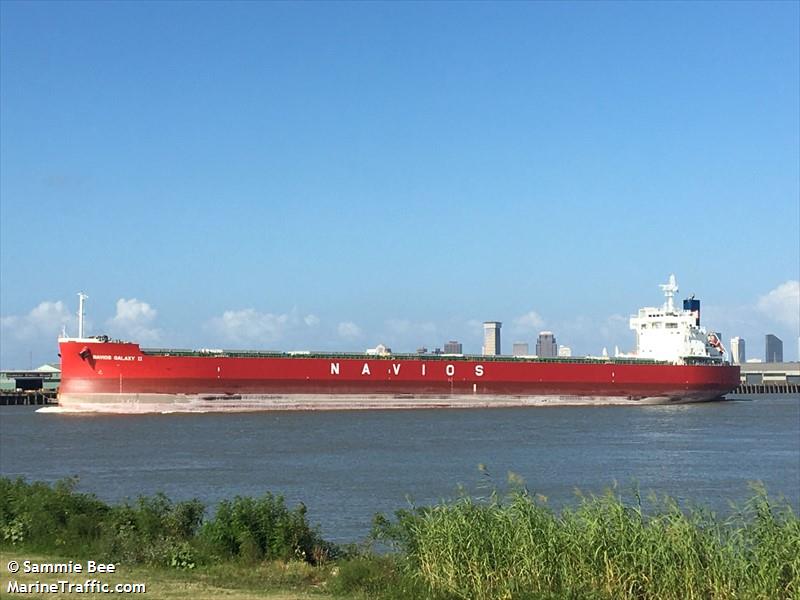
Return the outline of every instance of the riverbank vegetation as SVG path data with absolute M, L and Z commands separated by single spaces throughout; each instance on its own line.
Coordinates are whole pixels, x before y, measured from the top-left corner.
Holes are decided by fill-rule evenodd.
M 787 503 L 776 503 L 757 487 L 750 501 L 723 519 L 702 508 L 682 508 L 669 498 L 642 500 L 638 493 L 580 497 L 574 505 L 557 512 L 519 483 L 507 493 L 490 492 L 483 498 L 466 497 L 428 507 L 399 511 L 391 518 L 376 516 L 370 541 L 344 548 L 328 542 L 307 521 L 305 506 L 288 507 L 282 497 L 268 494 L 258 498 L 235 498 L 216 505 L 212 517 L 200 501 L 173 502 L 162 494 L 112 506 L 75 489 L 75 479 L 51 485 L 0 478 L 0 548 L 4 555 L 24 553 L 119 563 L 130 570 L 146 568 L 154 586 L 186 581 L 211 588 L 244 590 L 252 594 L 284 593 L 363 598 L 485 599 L 626 598 L 634 599 L 727 598 L 800 599 L 800 521 Z

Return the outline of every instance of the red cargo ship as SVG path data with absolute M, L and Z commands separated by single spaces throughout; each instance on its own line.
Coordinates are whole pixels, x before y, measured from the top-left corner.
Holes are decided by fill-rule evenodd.
M 493 356 L 406 354 L 365 355 L 355 354 L 249 352 L 214 350 L 144 350 L 136 343 L 109 340 L 106 336 L 59 339 L 63 378 L 58 397 L 61 408 L 105 412 L 165 412 L 238 410 L 527 406 L 541 404 L 599 404 L 692 402 L 718 399 L 739 385 L 739 368 L 725 363 L 719 338 L 699 327 L 699 300 L 687 300 L 681 312 L 672 306 L 672 294 L 677 288 L 673 278 L 664 287 L 668 302 L 661 308 L 644 308 L 630 321 L 637 334 L 636 354 L 589 358 L 549 358 Z

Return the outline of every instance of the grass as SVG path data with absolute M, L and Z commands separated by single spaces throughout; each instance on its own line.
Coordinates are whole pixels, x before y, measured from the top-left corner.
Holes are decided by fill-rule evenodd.
M 55 557 L 120 563 L 120 572 L 97 579 L 147 583 L 150 598 L 285 598 L 334 597 L 355 599 L 522 600 L 569 598 L 641 600 L 658 599 L 800 599 L 800 521 L 787 504 L 774 503 L 762 488 L 755 488 L 750 502 L 724 519 L 703 508 L 681 509 L 671 498 L 643 500 L 635 490 L 626 497 L 615 492 L 580 498 L 576 505 L 556 513 L 549 508 L 545 499 L 529 493 L 519 481 L 507 495 L 493 491 L 484 499 L 469 497 L 411 510 L 398 511 L 393 519 L 376 516 L 372 537 L 392 550 L 378 555 L 364 547 L 343 549 L 327 542 L 307 524 L 304 505 L 289 509 L 281 497 L 267 494 L 259 498 L 237 498 L 219 504 L 212 519 L 205 518 L 205 507 L 197 501 L 174 503 L 162 495 L 110 507 L 91 495 L 76 493 L 73 480 L 49 485 L 0 478 L 0 547 L 3 569 L 10 558 Z M 70 580 L 82 581 L 84 576 L 69 576 Z
M 229 600 L 306 600 L 329 597 L 320 586 L 329 573 L 321 573 L 306 563 L 295 561 L 286 563 L 278 561 L 261 564 L 255 569 L 232 564 L 223 564 L 203 567 L 190 571 L 135 565 L 121 565 L 114 574 L 92 576 L 78 575 L 8 574 L 6 566 L 10 560 L 29 560 L 40 563 L 55 563 L 70 560 L 64 556 L 43 555 L 16 551 L 0 551 L 0 595 L 5 597 L 9 580 L 15 580 L 21 584 L 31 584 L 37 581 L 52 583 L 63 580 L 79 583 L 90 577 L 112 585 L 119 583 L 145 583 L 147 592 L 140 597 L 170 600 L 174 599 L 209 600 L 223 597 Z M 67 599 L 76 597 L 74 593 L 49 594 L 23 594 L 29 598 Z M 90 598 L 108 597 L 108 594 L 80 594 L 80 596 Z M 129 597 L 135 597 L 140 594 L 125 594 Z

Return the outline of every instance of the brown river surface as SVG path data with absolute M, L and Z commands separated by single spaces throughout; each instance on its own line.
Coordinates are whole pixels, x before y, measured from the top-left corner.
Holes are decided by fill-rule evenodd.
M 173 500 L 199 498 L 211 508 L 217 501 L 237 495 L 259 495 L 267 491 L 283 494 L 291 505 L 302 501 L 325 538 L 340 542 L 360 541 L 368 532 L 373 514 L 456 497 L 460 486 L 475 494 L 486 494 L 487 477 L 477 469 L 485 464 L 492 482 L 502 488 L 510 471 L 522 477 L 530 490 L 543 494 L 554 508 L 575 502 L 576 487 L 585 493 L 599 493 L 616 483 L 623 490 L 637 484 L 643 493 L 669 494 L 683 503 L 701 504 L 723 514 L 752 495 L 748 483 L 762 481 L 772 497 L 784 496 L 797 513 L 800 508 L 800 397 L 776 396 L 734 401 L 666 406 L 623 406 L 320 412 L 276 412 L 225 414 L 105 415 L 36 413 L 34 407 L 0 407 L 0 472 L 4 476 L 51 482 L 67 476 L 79 476 L 78 489 L 114 502 L 163 491 Z

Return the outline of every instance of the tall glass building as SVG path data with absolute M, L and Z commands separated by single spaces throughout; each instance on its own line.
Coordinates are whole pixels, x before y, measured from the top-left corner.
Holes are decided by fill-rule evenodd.
M 765 362 L 768 363 L 783 362 L 783 344 L 781 339 L 772 334 L 767 334 L 765 337 Z

